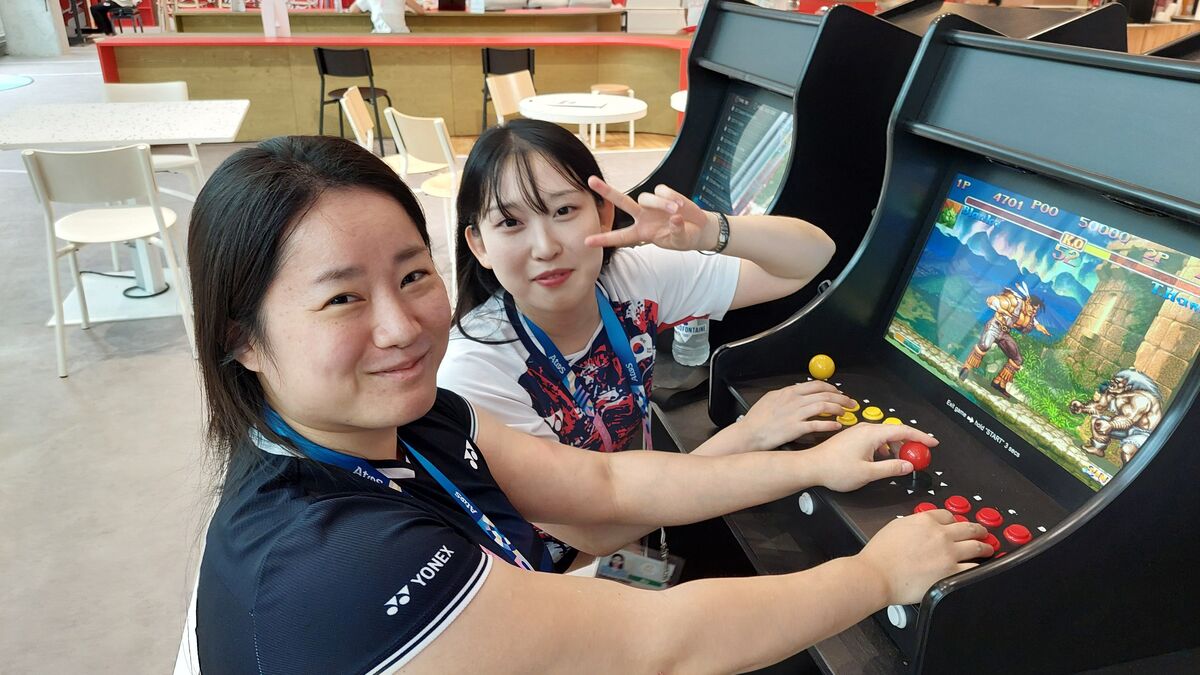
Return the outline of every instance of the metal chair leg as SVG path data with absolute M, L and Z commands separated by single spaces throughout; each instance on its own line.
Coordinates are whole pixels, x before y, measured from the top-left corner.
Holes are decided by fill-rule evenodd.
M 380 157 L 384 156 L 386 153 L 384 146 L 384 135 L 382 132 L 383 128 L 378 107 L 378 97 L 372 95 L 372 106 L 374 110 L 375 120 L 377 132 L 378 142 L 380 149 Z
M 485 86 L 483 90 L 482 103 L 481 128 L 480 134 L 485 132 L 487 128 L 487 106 L 489 99 L 487 88 Z

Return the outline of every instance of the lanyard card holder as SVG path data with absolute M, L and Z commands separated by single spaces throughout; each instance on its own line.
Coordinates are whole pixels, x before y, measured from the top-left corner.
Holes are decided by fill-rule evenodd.
M 633 587 L 654 590 L 662 590 L 678 584 L 684 563 L 684 559 L 663 549 L 650 548 L 645 538 L 640 546 L 626 546 L 616 553 L 598 558 L 596 577 L 617 581 Z

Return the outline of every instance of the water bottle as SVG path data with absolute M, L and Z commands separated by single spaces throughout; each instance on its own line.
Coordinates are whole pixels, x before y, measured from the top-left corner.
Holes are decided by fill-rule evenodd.
M 709 325 L 709 318 L 698 318 L 675 326 L 672 348 L 672 354 L 676 363 L 686 366 L 701 366 L 709 359 L 709 343 L 708 339 Z

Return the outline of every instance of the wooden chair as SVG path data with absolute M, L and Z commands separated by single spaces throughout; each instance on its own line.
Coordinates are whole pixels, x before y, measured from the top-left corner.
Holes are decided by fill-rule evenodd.
M 339 100 L 341 112 L 348 121 L 355 140 L 361 147 L 373 153 L 373 147 L 376 136 L 376 126 L 359 88 L 355 86 L 346 89 Z
M 483 75 L 485 79 L 485 83 L 482 89 L 483 95 L 481 133 L 487 129 L 487 103 L 491 100 L 489 90 L 486 84 L 486 78 L 491 75 L 502 75 L 524 70 L 530 71 L 531 79 L 535 72 L 535 51 L 531 48 L 511 50 L 485 47 L 481 49 Z
M 508 74 L 487 76 L 486 81 L 487 87 L 490 93 L 496 114 L 498 124 L 503 125 L 505 118 L 519 113 L 519 102 L 523 99 L 536 95 L 531 73 L 527 71 L 519 71 Z
M 50 288 L 54 309 L 58 377 L 67 377 L 63 302 L 59 287 L 58 259 L 67 257 L 76 288 L 82 328 L 89 329 L 90 321 L 76 253 L 85 244 L 118 242 L 142 239 L 161 248 L 175 283 L 183 322 L 194 358 L 196 354 L 190 299 L 186 276 L 178 260 L 170 229 L 177 221 L 176 213 L 159 205 L 149 146 L 145 144 L 106 150 L 79 152 L 22 151 L 22 156 L 38 200 L 43 209 Z M 54 203 L 91 205 L 132 201 L 148 205 L 87 208 L 56 217 Z M 61 249 L 57 240 L 68 242 Z

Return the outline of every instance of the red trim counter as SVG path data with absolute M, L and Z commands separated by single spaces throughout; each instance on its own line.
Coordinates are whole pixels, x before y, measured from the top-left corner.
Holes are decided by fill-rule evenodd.
M 649 107 L 648 117 L 638 123 L 638 131 L 674 135 L 677 117 L 669 106 L 669 94 L 687 87 L 686 68 L 692 37 L 602 33 L 552 33 L 511 35 L 410 34 L 406 35 L 303 35 L 286 38 L 269 38 L 254 35 L 170 34 L 109 37 L 96 42 L 104 82 L 187 81 L 193 99 L 246 98 L 253 102 L 238 140 L 251 141 L 282 134 L 317 132 L 319 83 L 312 51 L 314 47 L 350 48 L 363 47 L 370 49 L 377 87 L 387 89 L 396 108 L 408 114 L 444 117 L 452 135 L 479 134 L 482 105 L 481 47 L 536 48 L 536 84 L 540 93 L 584 91 L 593 83 L 610 82 L 629 85 Z M 326 110 L 326 130 L 337 124 L 337 110 L 331 105 Z M 331 87 L 354 85 L 354 80 L 332 80 Z

